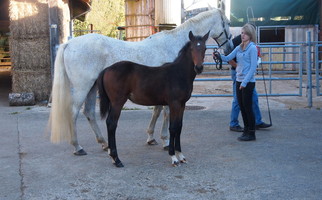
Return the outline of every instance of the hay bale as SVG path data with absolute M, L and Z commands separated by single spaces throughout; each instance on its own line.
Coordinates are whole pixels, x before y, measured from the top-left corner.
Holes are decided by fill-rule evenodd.
M 17 71 L 18 70 L 26 71 L 27 70 L 37 71 L 42 70 L 46 70 L 50 71 L 50 53 L 49 38 L 37 38 L 32 39 L 16 39 L 11 41 L 12 62 L 13 66 L 13 70 Z
M 9 105 L 12 106 L 26 106 L 35 105 L 35 97 L 33 93 L 9 93 Z
M 12 65 L 12 89 L 13 93 L 33 93 L 36 101 L 40 101 L 48 99 L 50 93 L 51 87 L 50 53 L 50 44 L 48 20 L 48 4 L 47 0 L 26 0 L 22 1 L 10 1 L 9 9 L 10 21 L 10 29 L 11 33 L 10 38 L 10 45 Z
M 36 101 L 48 100 L 50 94 L 52 81 L 51 80 L 51 70 L 50 37 L 49 23 L 48 0 L 25 0 L 23 1 L 10 1 L 9 9 L 10 23 L 10 46 L 12 65 L 12 91 L 15 93 L 24 93 L 33 92 Z M 60 42 L 66 41 L 69 31 L 69 24 L 70 16 L 68 4 L 69 1 L 64 0 L 60 0 L 56 2 L 57 4 L 57 11 L 59 16 L 58 23 L 58 31 L 60 35 Z
M 26 0 L 22 1 L 10 1 L 9 9 L 10 21 L 10 25 L 11 39 L 24 38 L 28 38 L 30 39 L 35 38 L 48 37 L 49 35 L 48 20 L 48 7 L 47 0 L 36 0 L 38 1 L 30 0 Z
M 49 97 L 51 90 L 51 75 L 50 71 L 21 71 L 17 70 L 19 71 L 12 71 L 12 91 L 15 93 L 26 93 L 33 92 L 35 97 L 35 99 L 37 102 L 50 99 L 49 98 Z

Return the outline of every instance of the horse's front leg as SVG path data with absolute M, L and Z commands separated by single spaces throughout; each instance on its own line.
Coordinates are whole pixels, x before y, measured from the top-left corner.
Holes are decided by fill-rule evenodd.
M 171 157 L 172 162 L 172 166 L 178 166 L 180 162 L 184 163 L 187 161 L 181 152 L 181 149 L 180 138 L 182 127 L 183 115 L 184 109 L 184 105 L 182 106 L 170 106 L 170 125 L 169 129 L 170 135 L 169 154 Z
M 95 109 L 96 99 L 97 89 L 95 84 L 91 89 L 87 96 L 85 103 L 84 111 L 83 112 L 91 126 L 92 130 L 93 130 L 96 137 L 97 142 L 101 144 L 103 150 L 108 150 L 108 145 L 106 141 L 102 135 L 97 123 L 95 115 Z
M 124 166 L 120 160 L 117 153 L 116 143 L 115 134 L 119 117 L 120 116 L 121 108 L 123 107 L 118 107 L 116 108 L 112 107 L 106 120 L 106 123 L 108 135 L 108 143 L 109 149 L 108 147 L 109 153 L 110 157 L 111 156 L 113 164 L 117 167 L 124 167 Z
M 168 150 L 169 148 L 169 135 L 168 131 L 169 123 L 169 107 L 167 106 L 163 106 L 163 123 L 161 131 L 161 139 L 163 142 L 163 146 L 164 150 Z
M 158 144 L 154 138 L 153 136 L 156 123 L 157 120 L 161 112 L 162 108 L 162 106 L 154 106 L 154 107 L 151 120 L 147 130 L 148 137 L 147 140 L 147 144 L 152 145 L 156 145 Z

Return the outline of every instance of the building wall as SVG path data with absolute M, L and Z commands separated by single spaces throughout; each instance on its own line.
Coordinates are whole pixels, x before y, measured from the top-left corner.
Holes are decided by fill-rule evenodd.
M 155 16 L 154 9 L 155 5 L 154 4 L 154 0 L 141 0 L 137 1 L 129 0 L 125 0 L 125 14 L 126 24 L 125 28 L 126 34 L 126 40 L 129 41 L 140 41 L 154 33 L 155 33 L 154 20 Z

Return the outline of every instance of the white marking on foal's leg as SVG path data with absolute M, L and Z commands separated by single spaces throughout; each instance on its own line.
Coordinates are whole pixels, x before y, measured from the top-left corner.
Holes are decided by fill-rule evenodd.
M 175 151 L 176 155 L 179 159 L 181 163 L 187 163 L 185 156 L 180 152 L 176 151 L 176 153 Z
M 172 157 L 171 155 L 172 165 L 174 167 L 179 166 L 179 162 L 180 163 L 176 156 L 174 154 Z

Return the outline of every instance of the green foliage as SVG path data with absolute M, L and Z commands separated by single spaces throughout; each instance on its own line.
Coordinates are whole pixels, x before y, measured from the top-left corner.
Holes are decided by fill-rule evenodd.
M 7 53 L 9 50 L 9 43 L 8 36 L 1 32 L 0 33 L 0 58 L 2 58 L 10 56 L 9 53 Z M 0 61 L 1 63 L 1 59 Z
M 93 29 L 99 33 L 107 36 L 116 38 L 118 34 L 117 26 L 124 26 L 125 22 L 124 12 L 125 12 L 124 4 L 124 0 L 93 0 L 91 5 L 92 9 L 86 16 L 85 23 L 78 20 L 74 20 L 74 35 L 77 36 L 85 34 L 90 32 L 84 32 L 84 30 L 90 30 L 90 24 L 93 24 Z

